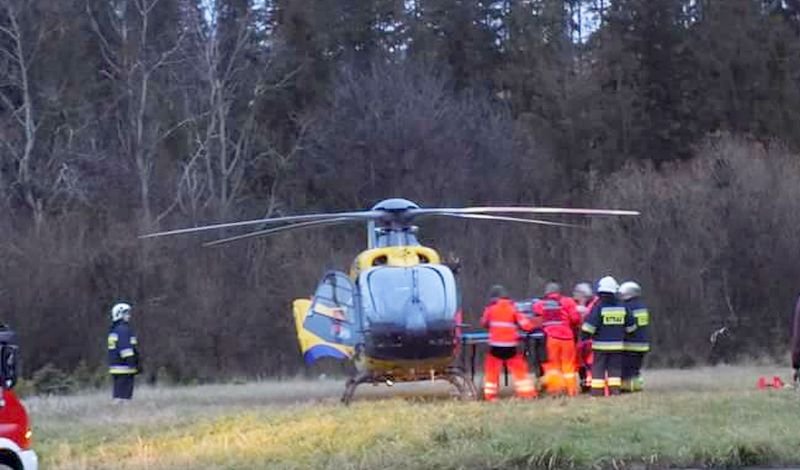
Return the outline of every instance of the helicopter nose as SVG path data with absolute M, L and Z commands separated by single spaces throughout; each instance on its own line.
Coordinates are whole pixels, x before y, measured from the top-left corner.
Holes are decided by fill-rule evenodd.
M 418 303 L 412 303 L 406 307 L 405 327 L 406 333 L 413 336 L 419 336 L 425 334 L 427 330 L 427 324 L 425 316 L 425 310 L 422 304 L 417 302 Z

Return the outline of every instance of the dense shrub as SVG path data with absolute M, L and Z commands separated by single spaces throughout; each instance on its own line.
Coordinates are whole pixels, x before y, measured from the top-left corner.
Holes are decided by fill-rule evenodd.
M 62 395 L 71 393 L 76 389 L 77 385 L 74 378 L 69 374 L 57 368 L 50 364 L 48 364 L 35 372 L 32 377 L 32 382 L 34 390 L 37 394 L 44 395 Z
M 632 165 L 612 176 L 598 180 L 597 200 L 600 205 L 639 208 L 643 213 L 641 217 L 621 223 L 596 222 L 593 226 L 595 235 L 572 241 L 584 255 L 593 273 L 612 272 L 623 278 L 635 278 L 641 282 L 653 307 L 658 358 L 667 363 L 706 360 L 711 351 L 710 335 L 717 329 L 728 327 L 723 341 L 736 346 L 724 346 L 728 359 L 759 352 L 781 357 L 789 330 L 791 308 L 798 291 L 800 246 L 797 242 L 796 230 L 800 219 L 800 158 L 777 144 L 766 145 L 745 139 L 724 136 L 711 139 L 698 148 L 695 160 L 664 167 L 658 170 L 648 166 Z

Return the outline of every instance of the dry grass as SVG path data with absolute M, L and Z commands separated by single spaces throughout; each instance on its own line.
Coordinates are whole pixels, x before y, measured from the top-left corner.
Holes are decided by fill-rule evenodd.
M 399 389 L 401 398 L 383 388 L 365 387 L 353 407 L 345 408 L 337 403 L 342 384 L 328 381 L 273 383 L 142 390 L 130 406 L 114 407 L 106 396 L 98 394 L 64 398 L 33 398 L 27 402 L 35 420 L 38 447 L 46 469 L 142 469 L 361 468 L 600 468 L 800 464 L 800 396 L 792 390 L 755 392 L 756 376 L 778 374 L 780 370 L 768 367 L 724 367 L 681 371 L 659 371 L 648 374 L 648 393 L 606 400 L 576 399 L 544 399 L 530 404 L 509 400 L 495 405 L 450 401 L 446 388 L 423 385 Z M 423 399 L 409 398 L 422 391 Z

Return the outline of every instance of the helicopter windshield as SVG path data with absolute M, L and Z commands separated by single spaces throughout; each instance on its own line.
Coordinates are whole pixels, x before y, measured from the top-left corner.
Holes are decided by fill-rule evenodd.
M 457 308 L 454 279 L 450 270 L 443 266 L 435 265 L 408 267 L 382 267 L 363 273 L 360 282 L 365 316 L 368 324 L 390 324 L 416 330 L 424 329 L 443 322 L 452 322 Z

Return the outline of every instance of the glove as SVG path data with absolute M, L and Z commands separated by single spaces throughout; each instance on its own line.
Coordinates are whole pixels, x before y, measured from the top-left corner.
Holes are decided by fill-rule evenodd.
M 137 370 L 136 375 L 139 375 L 143 373 L 142 361 L 140 359 L 137 354 L 137 356 L 132 357 L 129 362 L 129 366 L 134 368 Z

